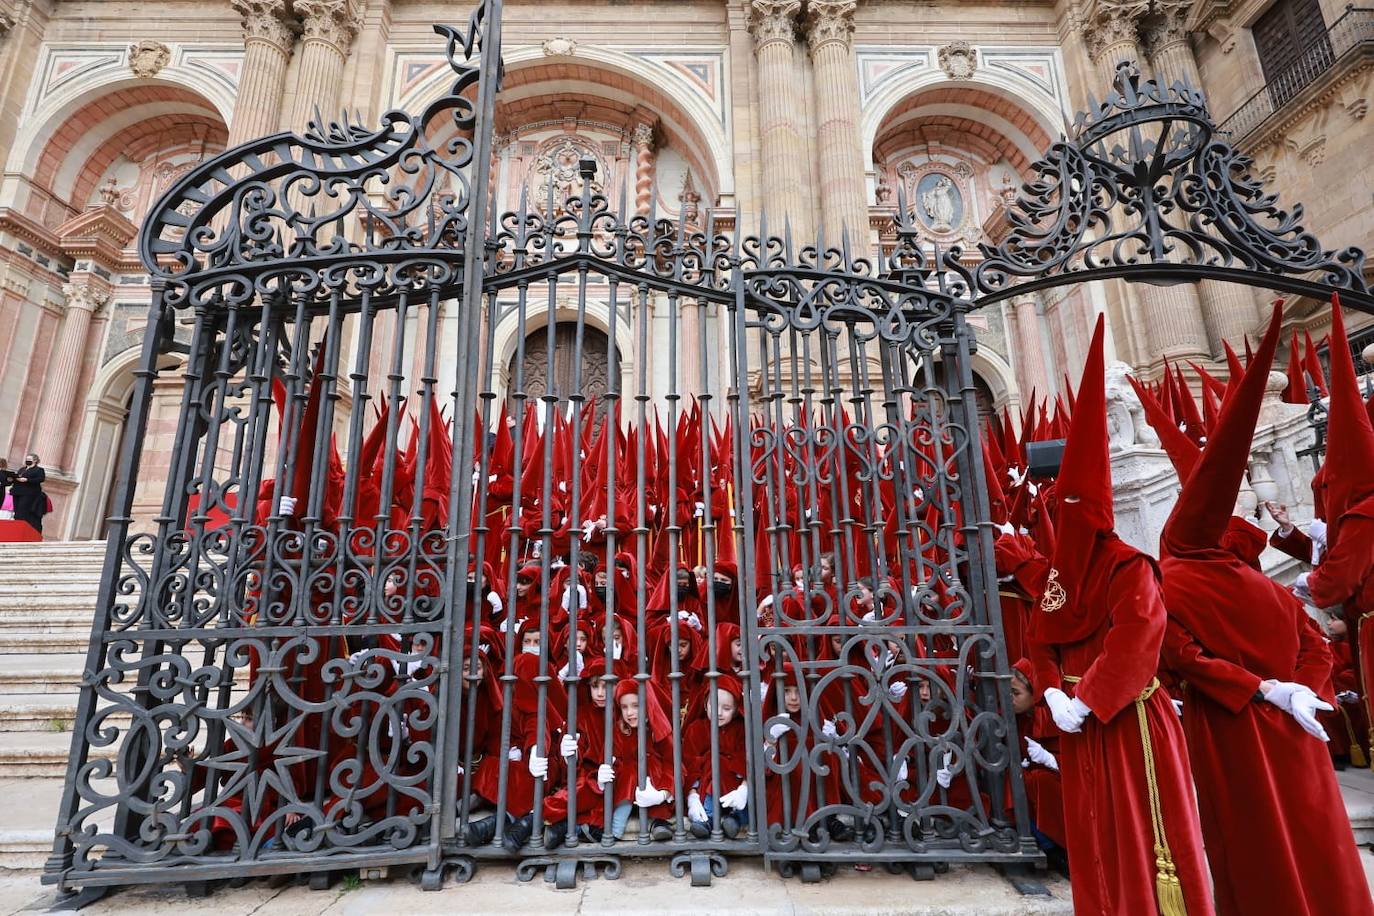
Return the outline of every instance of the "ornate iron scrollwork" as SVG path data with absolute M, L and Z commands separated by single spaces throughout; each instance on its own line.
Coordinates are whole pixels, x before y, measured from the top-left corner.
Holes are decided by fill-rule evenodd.
M 1112 277 L 1166 284 L 1216 278 L 1325 298 L 1339 289 L 1344 304 L 1374 312 L 1374 298 L 1364 278 L 1364 254 L 1354 247 L 1330 251 L 1301 226 L 1302 206 L 1286 210 L 1250 173 L 1250 161 L 1219 137 L 1201 91 L 1181 81 L 1168 87 L 1142 79 L 1133 62 L 1120 63 L 1112 92 L 1076 118 L 1069 136 L 1052 145 L 1021 189 L 1009 217 L 1012 228 L 1000 245 L 979 245 L 983 259 L 973 271 L 974 288 L 982 303 L 1000 300 L 1017 291 Z

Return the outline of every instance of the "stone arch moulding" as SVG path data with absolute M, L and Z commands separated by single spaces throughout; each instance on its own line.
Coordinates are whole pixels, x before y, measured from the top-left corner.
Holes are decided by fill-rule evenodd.
M 866 170 L 874 170 L 873 151 L 879 132 L 890 113 L 906 99 L 933 88 L 955 88 L 980 89 L 1001 97 L 1027 113 L 1048 136 L 1057 137 L 1065 128 L 1066 113 L 1058 100 L 1028 79 L 1024 79 L 1005 69 L 977 68 L 968 80 L 952 80 L 938 67 L 904 69 L 901 74 L 879 83 L 872 95 L 864 103 L 860 125 Z
M 618 49 L 578 43 L 574 56 L 548 58 L 539 46 L 513 47 L 503 55 L 506 75 L 522 67 L 557 61 L 563 61 L 620 75 L 657 90 L 678 104 L 686 120 L 680 127 L 692 133 L 703 145 L 702 153 L 714 169 L 720 195 L 734 195 L 734 181 L 729 122 L 722 123 L 719 116 L 693 86 L 672 69 Z M 447 67 L 434 69 L 430 74 L 402 92 L 394 92 L 393 106 L 405 110 L 419 110 L 445 93 L 451 80 Z M 400 59 L 393 56 L 393 70 Z M 660 118 L 667 113 L 658 111 Z
M 506 370 L 517 350 L 521 328 L 519 312 L 511 307 L 497 322 L 493 332 L 493 366 L 490 374 L 494 381 L 493 389 L 498 396 L 497 403 L 503 402 L 509 394 L 509 381 Z M 633 391 L 636 367 L 633 316 L 628 321 L 623 314 L 617 317 L 614 343 L 620 355 L 619 361 L 621 392 Z M 588 297 L 584 314 L 586 326 L 610 335 L 610 306 L 604 299 Z M 549 321 L 549 310 L 547 302 L 532 302 L 527 305 L 523 332 L 526 337 L 546 327 Z M 576 305 L 556 304 L 553 315 L 556 322 L 576 322 L 578 315 Z
M 1013 368 L 999 355 L 984 347 L 978 349 L 971 355 L 970 364 L 973 370 L 988 386 L 991 391 L 996 406 L 1005 407 L 1014 412 L 1021 408 L 1021 398 L 1019 390 L 1015 383 Z
M 122 88 L 163 85 L 187 90 L 201 97 L 217 112 L 224 123 L 230 123 L 237 90 L 237 71 L 243 53 L 216 48 L 172 47 L 171 61 L 151 78 L 138 78 L 129 70 L 127 42 L 112 46 L 96 62 L 67 79 L 54 79 L 54 64 L 64 51 L 75 50 L 60 46 L 46 47 L 41 53 L 37 68 L 43 76 L 34 83 L 7 165 L 7 171 L 29 174 L 48 138 L 79 109 L 99 97 Z

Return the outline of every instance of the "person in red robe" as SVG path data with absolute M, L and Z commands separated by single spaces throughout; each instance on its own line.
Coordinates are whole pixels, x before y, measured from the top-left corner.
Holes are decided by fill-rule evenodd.
M 1036 703 L 1029 659 L 1021 658 L 1013 665 L 1010 693 L 1023 753 L 1023 779 L 1034 832 L 1038 844 L 1045 852 L 1051 866 L 1067 874 L 1067 863 L 1063 790 L 1059 771 L 1058 754 L 1060 733 L 1047 706 Z M 1014 818 L 1010 788 L 1008 783 L 1006 808 L 1009 821 Z
M 1104 385 L 1103 320 L 1099 316 L 1078 394 L 1056 489 L 1055 550 L 1042 601 L 1032 615 L 1028 637 L 1034 684 L 1064 733 L 1058 757 L 1065 799 L 1065 826 L 1076 913 L 1106 916 L 1204 916 L 1214 913 L 1183 734 L 1171 699 L 1155 678 L 1167 618 L 1154 561 L 1115 535 Z
M 1320 473 L 1325 482 L 1323 506 L 1327 524 L 1327 550 L 1316 570 L 1298 577 L 1296 586 L 1300 594 L 1310 594 L 1311 603 L 1319 607 L 1342 607 L 1351 641 L 1351 651 L 1367 701 L 1374 679 L 1374 605 L 1374 429 L 1359 392 L 1351 356 L 1343 342 L 1347 340 L 1339 300 L 1332 298 L 1332 340 L 1342 343 L 1330 348 L 1331 379 L 1326 456 Z
M 748 823 L 748 746 L 745 734 L 743 685 L 734 675 L 722 674 L 704 692 L 715 692 L 714 704 L 709 697 L 699 702 L 700 715 L 687 724 L 683 738 L 683 755 L 684 785 L 691 787 L 687 797 L 687 812 L 692 835 L 698 839 L 708 839 L 717 807 L 721 808 L 719 826 L 726 838 L 735 839 L 744 824 Z M 712 731 L 716 732 L 716 757 L 712 753 Z M 719 764 L 718 771 L 713 762 L 717 756 Z
M 1327 737 L 1315 714 L 1334 705 L 1317 697 L 1329 681 L 1331 654 L 1297 599 L 1222 544 L 1249 461 L 1251 441 L 1279 337 L 1282 312 L 1278 309 L 1241 382 L 1223 406 L 1202 455 L 1190 473 L 1161 535 L 1161 567 L 1169 619 L 1163 647 L 1164 663 L 1186 682 L 1184 723 L 1218 914 L 1283 913 L 1297 915 L 1374 913 L 1352 832 L 1336 825 L 1344 819 L 1344 806 L 1324 745 Z

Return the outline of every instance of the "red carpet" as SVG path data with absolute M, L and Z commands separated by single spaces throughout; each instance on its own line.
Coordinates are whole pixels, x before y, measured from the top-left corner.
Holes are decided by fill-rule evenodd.
M 43 540 L 42 535 L 27 523 L 13 520 L 0 520 L 0 543 L 33 542 L 39 542 Z

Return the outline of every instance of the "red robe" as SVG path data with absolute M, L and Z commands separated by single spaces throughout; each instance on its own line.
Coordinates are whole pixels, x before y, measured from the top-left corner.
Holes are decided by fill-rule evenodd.
M 1114 539 L 1100 544 L 1096 552 L 1103 557 L 1086 574 L 1082 595 L 1103 602 L 1098 622 L 1083 639 L 1053 645 L 1040 641 L 1032 625 L 1031 658 L 1036 693 L 1058 685 L 1092 709 L 1079 733 L 1062 735 L 1059 757 L 1065 807 L 1065 829 L 1076 913 L 1106 916 L 1158 916 L 1154 835 L 1143 744 L 1138 709 L 1143 707 L 1151 745 L 1164 833 L 1183 892 L 1188 916 L 1206 916 L 1213 911 L 1182 728 L 1166 689 L 1155 689 L 1137 706 L 1136 700 L 1154 684 L 1167 619 L 1156 570 L 1151 559 Z
M 1341 517 L 1339 524 L 1329 535 L 1328 550 L 1319 566 L 1309 574 L 1308 587 L 1314 603 L 1320 607 L 1342 606 L 1353 662 L 1360 677 L 1361 693 L 1365 698 L 1367 716 L 1374 722 L 1374 710 L 1369 705 L 1370 686 L 1374 684 L 1374 619 L 1369 618 L 1374 612 L 1374 516 L 1374 499 L 1363 501 Z
M 1328 688 L 1331 654 L 1297 600 L 1283 588 L 1220 549 L 1196 559 L 1170 558 L 1162 562 L 1170 617 L 1163 650 L 1164 661 L 1187 683 L 1184 723 L 1219 914 L 1281 913 L 1293 916 L 1374 913 L 1352 832 L 1332 820 L 1344 821 L 1344 806 L 1324 744 L 1306 733 L 1289 714 L 1254 696 L 1265 678 L 1302 683 L 1319 693 Z

